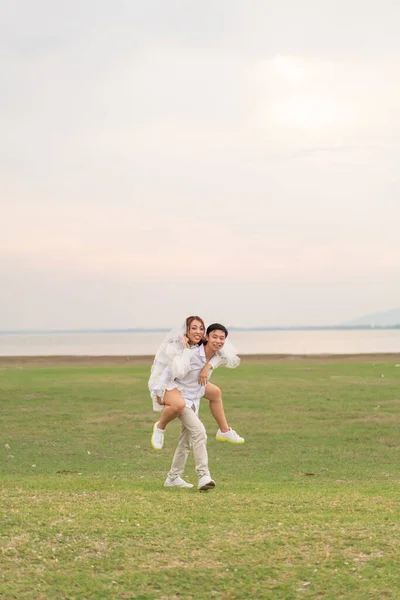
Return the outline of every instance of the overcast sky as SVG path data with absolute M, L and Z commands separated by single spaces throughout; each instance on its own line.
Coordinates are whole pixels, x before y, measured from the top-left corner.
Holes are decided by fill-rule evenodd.
M 0 86 L 0 206 L 0 329 L 167 327 L 194 313 L 235 326 L 335 324 L 400 304 L 400 6 L 393 1 L 245 0 L 0 0 L 1 81 Z

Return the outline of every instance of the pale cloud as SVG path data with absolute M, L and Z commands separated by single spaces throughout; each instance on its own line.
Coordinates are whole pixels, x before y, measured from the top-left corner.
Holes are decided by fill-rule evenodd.
M 21 1 L 6 4 L 9 12 L 0 32 L 5 93 L 0 95 L 2 138 L 0 144 L 1 176 L 0 193 L 5 214 L 0 227 L 0 271 L 6 294 L 0 304 L 0 329 L 45 325 L 47 316 L 50 327 L 99 326 L 132 324 L 130 308 L 134 299 L 136 326 L 168 325 L 191 304 L 184 296 L 190 293 L 198 304 L 198 311 L 211 310 L 206 291 L 213 290 L 215 310 L 234 324 L 245 325 L 320 322 L 330 323 L 398 304 L 399 241 L 400 79 L 400 47 L 393 24 L 400 9 L 385 1 L 377 7 L 356 1 L 325 7 L 311 0 L 300 5 L 287 0 L 272 7 L 261 1 L 203 2 L 201 7 L 175 0 L 171 2 L 71 2 L 61 8 L 45 0 L 32 4 Z M 94 313 L 83 298 L 98 298 L 99 287 L 103 291 Z M 60 302 L 60 309 L 48 312 L 47 302 Z M 19 299 L 21 295 L 30 297 L 35 310 Z M 157 312 L 148 305 L 161 302 Z M 67 289 L 74 299 L 65 300 Z

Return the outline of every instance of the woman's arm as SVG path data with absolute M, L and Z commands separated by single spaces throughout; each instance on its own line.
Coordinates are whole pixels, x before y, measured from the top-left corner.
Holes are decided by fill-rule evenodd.
M 168 364 L 171 370 L 173 379 L 178 378 L 182 378 L 189 372 L 190 368 L 190 364 L 191 350 L 189 346 L 188 347 L 182 338 L 182 342 L 178 341 L 171 342 L 166 349 L 166 353 L 168 360 Z

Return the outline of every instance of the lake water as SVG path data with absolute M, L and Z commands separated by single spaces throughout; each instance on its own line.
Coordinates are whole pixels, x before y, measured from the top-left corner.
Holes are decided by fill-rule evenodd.
M 400 353 L 400 329 L 386 330 L 369 330 L 259 331 L 231 331 L 229 338 L 241 355 L 252 354 L 305 354 L 309 355 L 326 354 Z M 87 332 L 77 333 L 0 334 L 0 356 L 125 356 L 154 355 L 159 344 L 165 336 L 165 332 Z

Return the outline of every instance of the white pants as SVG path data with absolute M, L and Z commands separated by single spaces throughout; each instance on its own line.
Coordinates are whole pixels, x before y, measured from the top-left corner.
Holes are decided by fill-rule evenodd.
M 177 447 L 175 451 L 171 467 L 168 476 L 172 478 L 183 475 L 186 462 L 191 448 L 192 448 L 195 462 L 195 468 L 199 478 L 205 475 L 210 476 L 208 465 L 207 442 L 207 437 L 205 427 L 193 410 L 186 407 L 179 416 L 181 423 L 181 433 Z

